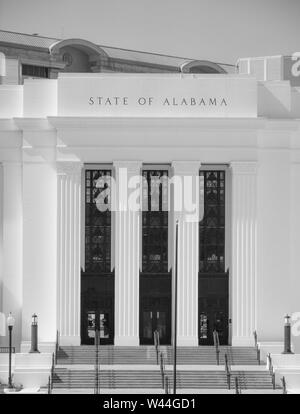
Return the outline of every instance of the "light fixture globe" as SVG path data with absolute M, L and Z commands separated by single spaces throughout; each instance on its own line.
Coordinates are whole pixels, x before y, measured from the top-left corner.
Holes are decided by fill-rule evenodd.
M 15 319 L 12 315 L 12 313 L 10 312 L 7 318 L 7 325 L 9 328 L 13 328 L 15 323 Z

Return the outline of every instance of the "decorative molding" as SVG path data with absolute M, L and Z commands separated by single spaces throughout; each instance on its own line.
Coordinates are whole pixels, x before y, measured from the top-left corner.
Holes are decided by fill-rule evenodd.
M 117 169 L 127 169 L 128 173 L 133 174 L 135 174 L 138 170 L 140 175 L 141 172 L 142 166 L 142 161 L 131 161 L 115 160 L 117 161 L 113 161 L 113 166 Z
M 27 118 L 15 117 L 13 119 L 15 123 L 20 130 L 33 131 L 46 131 L 44 130 L 50 131 L 54 131 L 55 129 L 49 122 L 47 118 Z
M 59 175 L 75 175 L 80 176 L 83 168 L 83 164 L 80 162 L 68 162 L 70 161 L 63 162 L 61 161 L 56 163 L 57 173 Z
M 257 173 L 258 165 L 257 161 L 231 161 L 230 163 L 230 167 L 234 175 L 235 174 L 247 174 L 245 175 L 251 174 L 255 174 Z
M 19 129 L 16 124 L 12 118 L 6 119 L 8 118 L 4 118 L 0 119 L 0 132 L 18 132 L 19 130 Z
M 183 140 L 187 129 L 196 129 L 197 131 L 212 130 L 238 130 L 242 131 L 249 130 L 260 130 L 265 128 L 267 120 L 262 118 L 211 118 L 169 117 L 110 117 L 56 116 L 47 117 L 50 124 L 57 129 L 80 129 L 111 128 L 126 128 L 130 127 L 134 129 L 143 128 L 148 128 L 151 130 L 160 128 L 179 129 L 183 134 Z
M 199 175 L 199 171 L 201 167 L 201 162 L 199 161 L 172 161 L 171 165 L 173 169 L 175 174 L 180 175 Z

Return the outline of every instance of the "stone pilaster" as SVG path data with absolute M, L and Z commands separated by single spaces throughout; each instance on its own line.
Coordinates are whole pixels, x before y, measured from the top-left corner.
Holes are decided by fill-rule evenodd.
M 177 315 L 178 319 L 177 326 L 177 342 L 179 346 L 198 346 L 198 288 L 199 248 L 199 176 L 200 162 L 184 161 L 176 161 L 172 163 L 173 170 L 174 194 L 174 243 L 175 241 L 175 231 L 176 219 L 179 223 L 178 242 L 178 286 Z M 174 276 L 175 262 L 173 268 L 173 278 Z
M 57 324 L 60 338 L 60 344 L 71 345 L 80 345 L 80 245 L 81 199 L 81 176 L 82 164 L 75 162 L 59 162 L 57 165 L 58 183 L 58 193 L 57 197 L 58 213 L 58 234 L 57 238 L 58 254 L 57 266 L 58 282 L 57 286 L 58 290 L 57 300 L 58 320 Z
M 134 211 L 128 204 L 128 198 L 133 190 L 128 189 L 128 182 L 136 177 L 139 182 L 141 175 L 141 167 L 142 165 L 140 161 L 114 161 L 116 180 L 116 190 L 113 196 L 114 198 L 113 203 L 115 210 L 115 345 L 124 346 L 135 346 L 139 345 L 139 280 L 140 232 L 140 199 L 141 187 L 140 182 L 137 186 L 137 198 L 135 198 L 136 204 Z
M 238 346 L 247 346 L 253 344 L 253 332 L 256 328 L 256 287 L 257 265 L 257 162 L 231 162 L 232 182 L 232 265 L 231 269 L 232 301 L 232 344 Z

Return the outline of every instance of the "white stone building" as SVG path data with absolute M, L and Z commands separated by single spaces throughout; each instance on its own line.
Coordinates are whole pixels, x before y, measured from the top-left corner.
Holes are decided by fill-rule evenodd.
M 58 330 L 61 345 L 93 344 L 95 326 L 100 327 L 102 343 L 129 346 L 152 343 L 154 330 L 159 330 L 162 343 L 170 344 L 172 340 L 172 317 L 174 313 L 175 221 L 179 221 L 178 246 L 178 344 L 182 346 L 212 344 L 212 330 L 217 328 L 222 344 L 245 346 L 253 345 L 253 332 L 257 331 L 260 342 L 279 342 L 283 340 L 283 317 L 300 311 L 300 281 L 298 265 L 300 242 L 300 99 L 299 78 L 288 79 L 283 64 L 288 57 L 267 58 L 240 60 L 236 73 L 157 73 L 153 74 L 63 73 L 56 79 L 30 79 L 8 84 L 3 76 L 0 88 L 0 259 L 0 311 L 7 315 L 10 311 L 15 315 L 14 344 L 24 352 L 29 348 L 31 316 L 35 312 L 39 318 L 39 341 L 41 350 L 53 350 Z M 115 180 L 115 189 L 102 202 L 114 206 L 112 211 L 101 212 L 98 203 L 108 177 Z M 189 220 L 189 211 L 175 210 L 176 202 L 193 199 L 199 220 Z M 145 191 L 145 182 L 150 183 L 154 176 L 162 180 L 150 196 Z M 137 210 L 125 209 L 129 194 L 135 190 Z M 165 185 L 162 179 L 175 176 L 179 179 Z M 133 185 L 128 183 L 132 177 L 141 177 Z M 5 337 L 0 339 L 2 345 L 8 344 Z M 155 205 L 154 211 L 146 211 L 150 205 Z M 191 185 L 182 178 L 189 177 Z

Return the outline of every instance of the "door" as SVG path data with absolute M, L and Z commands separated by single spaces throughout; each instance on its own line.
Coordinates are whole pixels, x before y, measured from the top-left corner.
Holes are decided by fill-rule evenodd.
M 95 332 L 97 328 L 100 332 L 100 344 L 113 344 L 112 318 L 111 311 L 107 309 L 91 309 L 87 311 L 86 310 L 84 328 L 83 343 L 86 344 L 93 345 L 95 342 Z
M 228 297 L 208 297 L 206 298 L 199 298 L 199 345 L 213 345 L 213 331 L 215 330 L 218 332 L 219 336 L 220 345 L 228 345 Z
M 171 331 L 170 310 L 167 305 L 163 303 L 163 299 L 151 299 L 153 300 L 148 300 L 148 304 L 142 307 L 142 311 L 140 327 L 140 340 L 141 344 L 154 344 L 154 333 L 156 330 L 159 332 L 160 342 L 162 344 L 170 344 Z
M 168 341 L 167 326 L 167 312 L 165 311 L 157 310 L 153 309 L 153 310 L 143 310 L 142 342 L 145 344 L 154 344 L 154 333 L 157 329 L 158 333 L 159 331 L 160 343 L 165 345 Z

